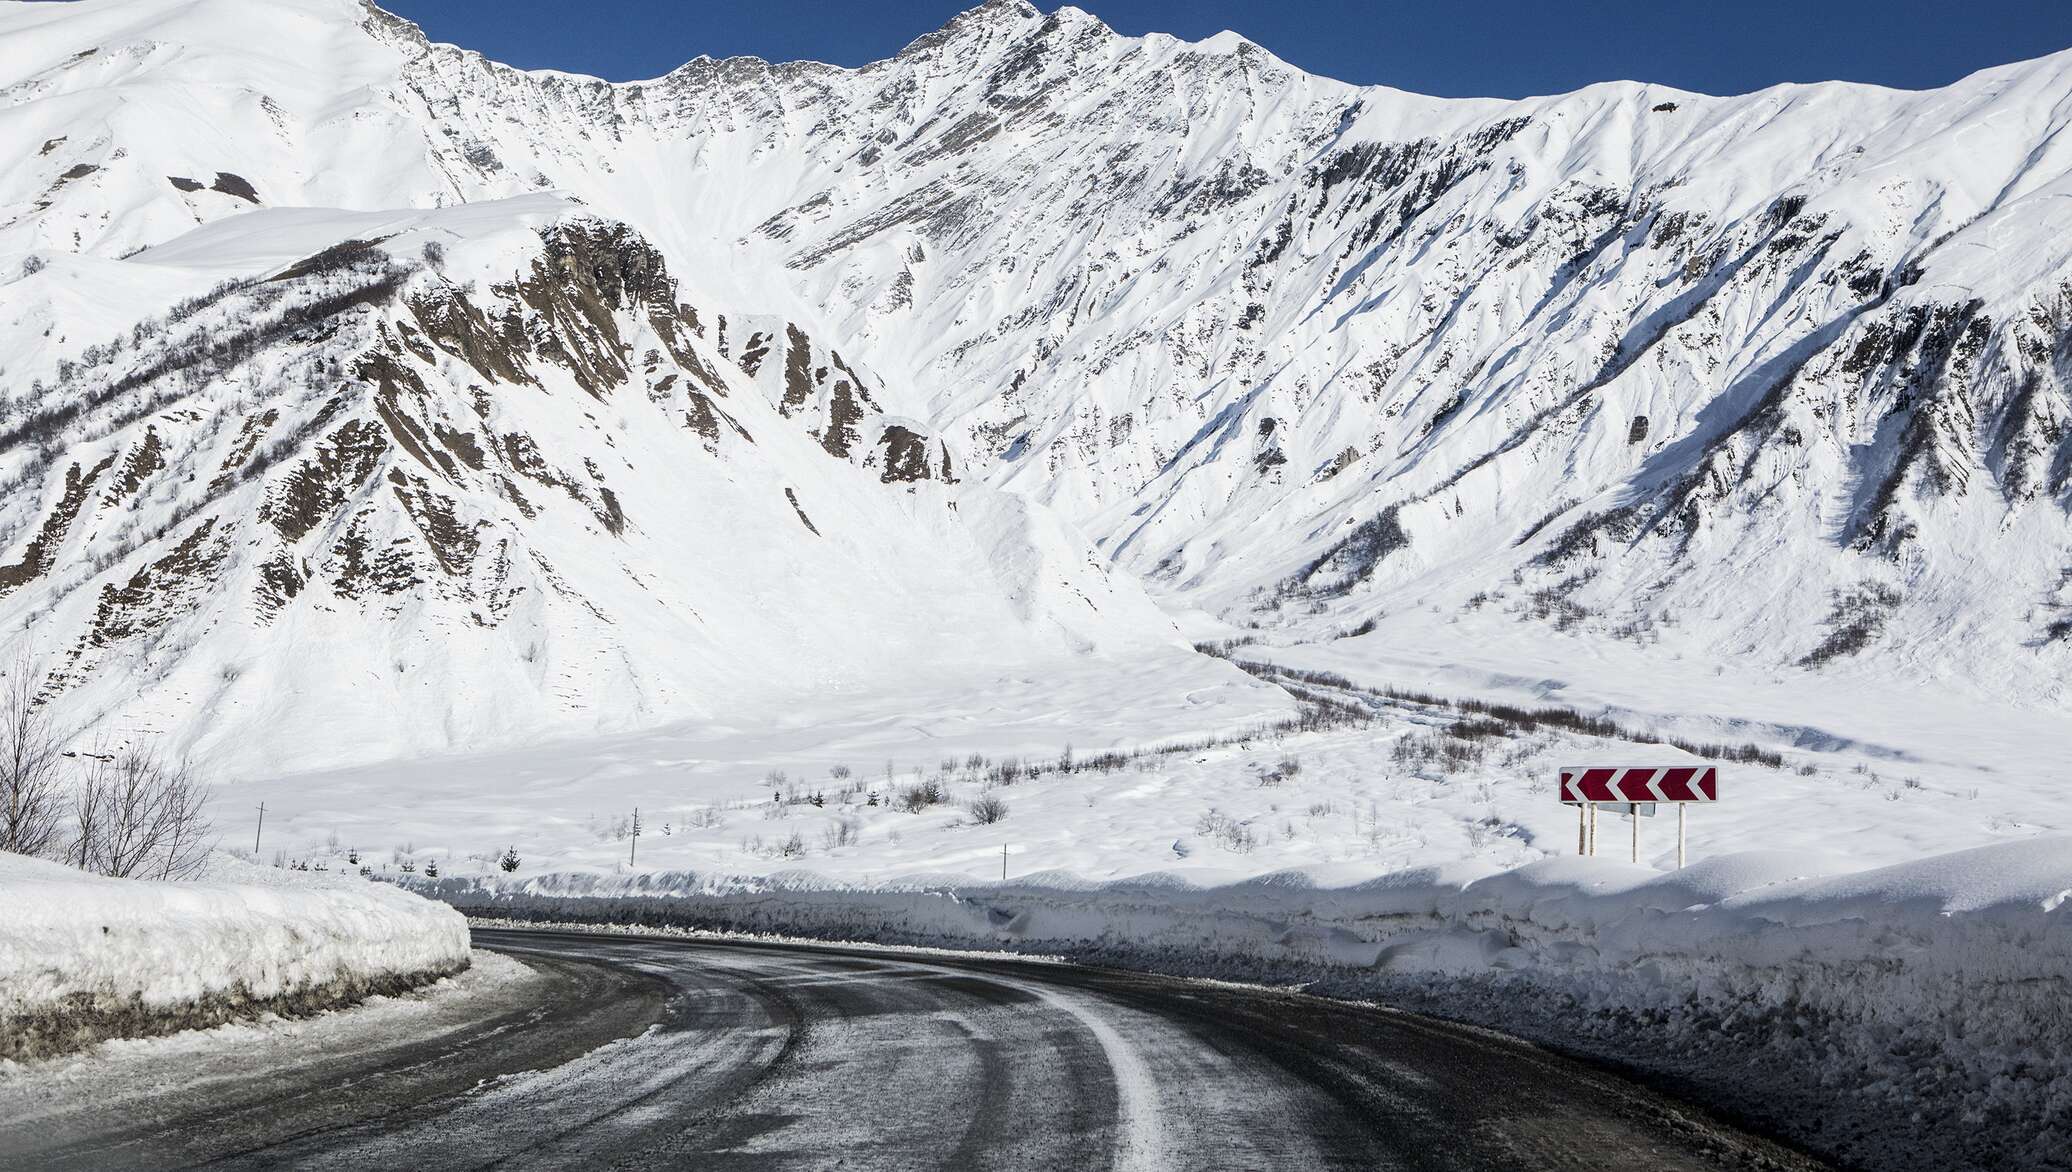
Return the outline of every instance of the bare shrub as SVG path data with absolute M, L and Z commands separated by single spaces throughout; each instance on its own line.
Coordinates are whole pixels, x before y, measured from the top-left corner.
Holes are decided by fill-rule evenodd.
M 996 794 L 989 793 L 983 795 L 968 804 L 967 810 L 975 822 L 982 825 L 990 825 L 998 823 L 1007 817 L 1009 810 L 1008 804 Z
M 1408 733 L 1398 739 L 1391 752 L 1392 758 L 1398 765 L 1412 768 L 1436 766 L 1451 770 L 1461 770 L 1480 762 L 1485 754 L 1485 747 L 1474 739 L 1460 739 L 1449 731 L 1436 733 Z
M 1250 853 L 1258 844 L 1256 834 L 1249 826 L 1232 818 L 1228 815 L 1212 809 L 1204 814 L 1197 822 L 1196 829 L 1198 834 L 1214 839 L 1227 849 L 1237 853 Z
M 893 808 L 910 813 L 919 813 L 934 805 L 943 803 L 947 796 L 940 781 L 933 777 L 898 790 L 892 801 Z
M 1291 757 L 1282 757 L 1274 767 L 1259 774 L 1259 785 L 1266 787 L 1274 787 L 1298 777 L 1302 767 L 1299 758 Z
M 187 878 L 199 871 L 210 847 L 210 827 L 204 812 L 210 794 L 185 765 L 170 766 L 146 749 L 135 747 L 114 754 L 96 755 L 74 799 L 74 837 L 69 853 L 70 862 L 82 869 L 111 877 L 165 880 Z
M 55 853 L 61 843 L 63 813 L 61 772 L 62 760 L 61 739 L 36 701 L 32 672 L 25 657 L 10 670 L 0 689 L 0 850 L 39 857 Z

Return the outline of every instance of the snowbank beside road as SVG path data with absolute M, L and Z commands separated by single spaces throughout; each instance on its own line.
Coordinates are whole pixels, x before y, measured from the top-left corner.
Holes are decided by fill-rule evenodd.
M 253 866 L 219 855 L 200 881 L 172 883 L 103 878 L 44 861 L 0 853 L 0 1059 L 34 1058 L 71 1050 L 108 1037 L 149 1035 L 211 1025 L 258 1011 L 305 1012 L 413 987 L 468 967 L 470 940 L 464 919 L 450 908 L 357 876 L 296 872 Z
M 1631 1064 L 1850 1163 L 1898 1167 L 2071 1167 L 2072 1043 L 2072 838 L 2033 838 L 1837 877 L 1805 855 L 1734 854 L 1670 874 L 1601 859 L 1555 858 L 1503 873 L 1474 864 L 1411 871 L 1329 889 L 1296 872 L 1210 889 L 1158 877 L 1095 884 L 1053 874 L 1005 884 L 958 878 L 911 878 L 859 889 L 795 873 L 751 880 L 682 873 L 629 876 L 553 875 L 522 881 L 458 879 L 419 888 L 479 914 L 592 921 L 601 920 L 1057 953 L 1079 959 L 1238 979 L 1303 982 L 1339 996 L 1377 996 Z

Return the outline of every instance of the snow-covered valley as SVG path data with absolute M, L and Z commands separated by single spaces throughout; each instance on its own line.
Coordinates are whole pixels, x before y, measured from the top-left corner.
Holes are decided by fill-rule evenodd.
M 1862 864 L 2065 826 L 2068 800 L 2045 773 L 2066 728 L 2059 594 L 2068 559 L 2063 388 L 2062 54 L 1912 94 L 1837 83 L 1720 99 L 1624 82 L 1525 102 L 1438 100 L 1308 77 L 1241 39 L 1121 38 L 1084 13 L 994 0 L 867 68 L 699 59 L 655 82 L 622 84 L 500 67 L 356 0 L 91 0 L 6 8 L 4 179 L 0 636 L 73 727 L 162 745 L 278 802 L 285 852 L 341 838 L 465 858 L 520 843 L 544 865 L 606 866 L 631 808 L 665 811 L 667 861 L 768 870 L 830 834 L 820 865 L 843 874 L 980 865 L 953 812 L 901 827 L 868 795 L 943 773 L 954 812 L 985 783 L 946 758 L 1048 758 L 1230 736 L 1292 715 L 1297 699 L 1188 643 L 1417 693 L 1580 708 L 1639 736 L 1757 745 L 1789 764 L 1742 769 L 1708 846 L 1830 845 Z M 1386 703 L 1362 726 L 1141 761 L 1157 813 L 1096 815 L 1100 795 L 1023 788 L 1011 816 L 1035 866 L 1131 870 L 1407 865 L 1470 850 L 1520 860 L 1563 849 L 1547 772 L 1559 757 L 1644 748 L 1527 736 L 1436 771 L 1395 748 L 1433 718 Z M 849 790 L 864 825 L 770 827 L 749 804 L 798 788 Z M 1231 859 L 1178 844 L 1242 806 L 1254 846 Z M 1305 762 L 1257 811 L 1229 794 L 1285 755 Z M 499 801 L 515 752 L 549 803 Z M 1444 791 L 1381 809 L 1422 767 Z
M 704 59 L 636 84 L 504 67 L 358 0 L 0 1 L 0 607 L 0 675 L 55 732 L 38 783 L 178 760 L 215 788 L 215 832 L 252 855 L 192 884 L 98 877 L 0 855 L 0 1019 L 39 1022 L 35 1058 L 111 1034 L 66 1007 L 214 1023 L 248 1000 L 292 1010 L 420 984 L 468 963 L 460 917 L 402 888 L 478 910 L 1039 951 L 1414 1003 L 1680 1078 L 1709 1101 L 1736 1102 L 1730 1069 L 1801 1114 L 1776 1129 L 1870 1163 L 2045 1158 L 2068 1122 L 2061 1044 L 2072 809 L 2072 231 L 2072 50 L 1917 93 L 1826 83 L 1721 98 L 1626 82 L 1522 101 L 1444 100 L 1308 76 L 1241 38 L 1123 37 L 1080 10 L 992 0 L 867 67 Z M 1574 764 L 1715 765 L 1723 799 L 1691 810 L 1682 872 L 1677 816 L 1599 817 L 1594 861 L 1555 777 Z M 34 1069 L 8 1093 L 64 1108 L 44 1074 L 106 1078 L 95 1057 Z M 408 1001 L 383 1012 L 458 1024 L 463 1011 Z M 178 1068 L 188 1042 L 164 1042 L 138 1068 Z M 1929 1105 L 1873 1144 L 1894 1103 Z M 86 861 L 53 830 L 31 853 Z

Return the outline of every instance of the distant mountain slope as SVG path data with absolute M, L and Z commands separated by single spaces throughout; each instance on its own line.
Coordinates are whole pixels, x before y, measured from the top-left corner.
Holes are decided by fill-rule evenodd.
M 2072 359 L 2072 53 L 1990 71 L 1924 94 L 1831 83 L 1719 99 L 1626 82 L 1525 101 L 1447 101 L 1311 78 L 1241 39 L 1122 38 L 1085 13 L 993 0 L 884 61 L 858 69 L 701 58 L 658 80 L 625 85 L 496 65 L 352 0 L 85 0 L 0 9 L 11 45 L 0 145 L 24 163 L 0 179 L 0 266 L 76 252 L 109 258 L 260 206 L 426 207 L 558 189 L 635 228 L 709 296 L 771 350 L 752 377 L 768 394 L 789 369 L 790 327 L 812 339 L 814 388 L 778 411 L 810 438 L 870 398 L 906 433 L 945 436 L 964 476 L 1053 505 L 1170 600 L 1303 640 L 1461 620 L 1503 637 L 1574 645 L 1625 639 L 1744 671 L 1870 671 L 2061 704 L 2072 629 Z M 77 339 L 24 343 L 6 377 L 43 379 Z

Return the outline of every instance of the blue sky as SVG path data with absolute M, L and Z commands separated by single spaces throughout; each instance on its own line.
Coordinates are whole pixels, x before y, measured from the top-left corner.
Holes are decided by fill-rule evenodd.
M 1596 81 L 1633 78 L 1711 93 L 1739 93 L 1780 82 L 1840 78 L 1910 88 L 1942 85 L 1976 69 L 2072 48 L 2072 0 L 1470 0 L 1282 0 L 1083 0 L 1078 4 L 1126 34 L 1161 31 L 1193 39 L 1230 27 L 1306 70 L 1346 80 L 1446 95 L 1520 96 L 1569 90 Z M 849 66 L 884 57 L 978 0 L 594 0 L 383 0 L 385 6 L 422 24 L 434 38 L 459 43 L 521 68 L 556 68 L 625 80 L 656 76 L 697 55 L 750 54 L 776 60 L 810 58 Z M 1048 12 L 1058 0 L 1036 0 Z

